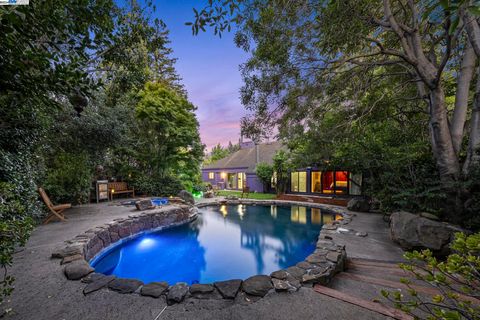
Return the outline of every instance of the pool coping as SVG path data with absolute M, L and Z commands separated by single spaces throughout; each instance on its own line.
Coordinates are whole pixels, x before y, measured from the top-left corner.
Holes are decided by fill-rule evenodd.
M 70 280 L 80 280 L 87 284 L 83 291 L 85 295 L 105 287 L 121 293 L 135 293 L 145 296 L 157 298 L 165 295 L 168 304 L 178 303 L 184 300 L 187 295 L 204 299 L 217 298 L 222 299 L 234 299 L 241 293 L 253 297 L 262 297 L 271 292 L 295 292 L 301 287 L 311 287 L 316 284 L 324 285 L 330 282 L 334 275 L 345 270 L 347 257 L 345 247 L 334 242 L 331 235 L 341 226 L 349 223 L 355 214 L 347 212 L 344 208 L 322 204 L 283 200 L 223 199 L 190 205 L 185 204 L 164 206 L 149 210 L 135 212 L 124 218 L 119 218 L 107 223 L 88 230 L 72 239 L 64 242 L 66 244 L 52 253 L 52 258 L 60 258 L 66 278 Z M 154 282 L 147 284 L 135 279 L 127 279 L 95 273 L 90 264 L 113 248 L 124 242 L 145 234 L 189 223 L 197 217 L 198 209 L 211 206 L 238 205 L 253 205 L 302 206 L 322 209 L 342 216 L 342 220 L 337 220 L 323 225 L 320 231 L 315 250 L 305 260 L 285 269 L 273 272 L 269 275 L 255 275 L 244 280 L 236 279 L 216 282 L 212 284 L 194 284 L 190 286 L 184 282 L 170 285 L 165 282 Z

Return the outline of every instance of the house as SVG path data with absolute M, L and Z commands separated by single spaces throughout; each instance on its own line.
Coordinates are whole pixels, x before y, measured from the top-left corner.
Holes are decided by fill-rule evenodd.
M 262 163 L 273 164 L 273 158 L 277 151 L 283 148 L 281 142 L 270 142 L 256 145 L 252 144 L 241 144 L 241 149 L 232 154 L 227 157 L 207 165 L 202 168 L 202 181 L 216 185 L 223 189 L 241 190 L 246 186 L 250 187 L 250 191 L 260 192 L 264 192 L 264 185 L 258 178 L 255 173 L 255 168 L 258 163 Z
M 284 148 L 280 142 L 272 142 L 257 145 L 249 144 L 241 144 L 241 149 L 227 157 L 205 166 L 202 169 L 202 177 L 203 181 L 216 185 L 223 189 L 241 190 L 245 186 L 249 186 L 251 191 L 264 192 L 264 186 L 255 173 L 256 164 L 261 162 L 272 164 L 275 153 L 280 149 Z M 287 188 L 286 194 L 291 195 L 321 197 L 329 196 L 343 198 L 362 194 L 362 174 L 349 172 L 344 170 L 322 170 L 316 167 L 308 167 L 291 171 Z

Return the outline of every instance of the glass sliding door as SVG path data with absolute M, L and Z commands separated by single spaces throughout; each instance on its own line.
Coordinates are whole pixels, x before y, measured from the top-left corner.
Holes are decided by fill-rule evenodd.
M 325 171 L 324 173 L 323 171 L 322 188 L 322 193 L 329 194 L 333 194 L 334 192 L 334 172 L 332 171 Z
M 245 173 L 237 173 L 237 181 L 238 181 L 237 185 L 238 189 L 243 189 L 245 186 Z
M 237 188 L 236 173 L 228 173 L 227 176 L 227 188 L 230 189 L 235 189 Z
M 291 175 L 291 188 L 290 188 L 292 192 L 307 192 L 307 175 L 306 171 L 298 171 L 296 172 L 292 172 Z
M 311 174 L 311 192 L 314 193 L 320 193 L 322 192 L 321 183 L 321 174 L 323 174 L 319 171 L 312 171 Z
M 348 194 L 348 172 L 346 171 L 336 171 L 335 174 L 335 193 L 338 194 Z

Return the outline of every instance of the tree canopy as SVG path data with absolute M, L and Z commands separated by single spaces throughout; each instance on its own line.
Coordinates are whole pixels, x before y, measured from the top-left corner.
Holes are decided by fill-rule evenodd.
M 465 187 L 474 177 L 478 164 L 480 126 L 478 48 L 480 38 L 479 1 L 420 1 L 402 0 L 322 1 L 246 0 L 225 2 L 213 1 L 196 12 L 192 26 L 194 33 L 211 26 L 217 32 L 224 32 L 233 24 L 237 26 L 236 44 L 251 53 L 250 59 L 241 67 L 245 85 L 241 90 L 243 103 L 252 114 L 243 120 L 244 129 L 258 136 L 260 131 L 276 126 L 280 137 L 287 141 L 298 164 L 307 163 L 325 167 L 341 166 L 346 169 L 360 169 L 366 173 L 371 195 L 382 199 L 387 208 L 412 208 L 440 213 L 450 220 L 461 223 L 472 209 L 472 202 L 478 202 L 475 188 Z

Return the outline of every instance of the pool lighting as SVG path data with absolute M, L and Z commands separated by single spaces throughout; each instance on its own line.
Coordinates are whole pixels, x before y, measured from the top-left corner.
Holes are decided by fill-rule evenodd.
M 197 192 L 192 192 L 192 195 L 196 198 L 202 198 L 203 196 L 203 192 L 201 191 L 195 191 Z
M 147 249 L 151 247 L 155 244 L 155 240 L 151 238 L 145 237 L 147 238 L 142 239 L 138 245 L 138 248 L 142 250 L 143 250 Z

